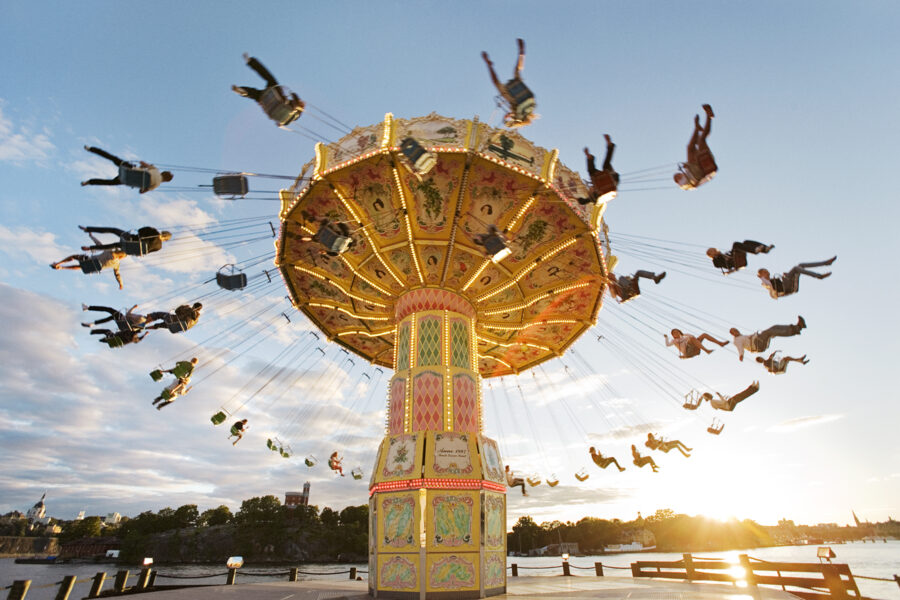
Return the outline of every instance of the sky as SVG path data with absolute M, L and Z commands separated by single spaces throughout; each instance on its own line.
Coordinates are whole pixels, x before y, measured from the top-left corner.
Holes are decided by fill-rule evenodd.
M 0 53 L 4 58 L 0 103 L 0 511 L 26 510 L 46 491 L 49 515 L 68 520 L 79 512 L 132 514 L 185 504 L 238 509 L 242 499 L 312 486 L 311 504 L 335 508 L 366 503 L 366 485 L 383 426 L 387 368 L 381 372 L 313 337 L 311 324 L 285 300 L 283 283 L 264 279 L 279 204 L 270 200 L 286 180 L 253 178 L 251 200 L 222 201 L 203 188 L 218 169 L 295 176 L 313 156 L 314 140 L 340 137 L 324 114 L 351 126 L 378 123 L 388 111 L 403 119 L 430 113 L 500 123 L 480 51 L 488 50 L 502 79 L 513 69 L 516 37 L 527 40 L 524 79 L 537 97 L 539 120 L 521 132 L 585 176 L 583 146 L 601 154 L 605 132 L 618 144 L 614 161 L 624 184 L 606 214 L 618 273 L 667 270 L 667 278 L 627 305 L 606 302 L 597 324 L 565 357 L 519 377 L 485 381 L 485 428 L 515 470 L 544 478 L 554 472 L 561 483 L 508 494 L 508 522 L 527 514 L 540 521 L 646 516 L 661 508 L 722 518 L 849 523 L 852 511 L 873 522 L 900 515 L 900 414 L 891 352 L 899 331 L 889 259 L 900 251 L 894 228 L 900 214 L 893 176 L 898 156 L 900 79 L 900 6 L 890 1 L 630 2 L 383 2 L 154 2 L 5 2 L 0 5 Z M 123 265 L 124 289 L 119 292 L 111 274 L 90 276 L 47 268 L 88 241 L 77 225 L 170 227 L 177 237 L 159 254 Z M 745 332 L 795 322 L 800 314 L 809 325 L 802 335 L 777 341 L 772 348 L 811 360 L 775 377 L 729 348 L 681 362 L 662 339 L 672 326 L 725 338 L 733 325 Z M 197 327 L 181 336 L 156 331 L 139 345 L 110 351 L 81 327 L 83 303 L 161 311 L 200 297 L 207 308 Z M 231 84 L 260 85 L 241 57 L 245 51 L 257 57 L 310 105 L 295 134 L 274 128 L 255 104 L 230 92 Z M 707 101 L 717 112 L 709 142 L 721 170 L 713 181 L 695 192 L 679 191 L 664 168 L 682 160 L 693 117 Z M 88 176 L 111 176 L 112 166 L 82 149 L 87 143 L 125 157 L 174 167 L 175 180 L 154 192 L 78 186 Z M 832 278 L 803 281 L 795 296 L 772 301 L 756 281 L 755 267 L 778 271 L 837 254 Z M 192 355 L 202 357 L 191 393 L 160 412 L 149 403 L 161 388 L 148 371 Z M 679 397 L 692 387 L 734 394 L 758 379 L 762 390 L 728 415 L 682 410 Z M 776 245 L 771 254 L 751 257 L 750 268 L 725 278 L 702 253 L 744 238 Z M 626 458 L 648 429 L 688 444 L 693 456 L 654 454 L 660 473 L 634 467 Z M 251 263 L 251 291 L 218 293 L 210 278 L 225 263 Z M 208 417 L 240 403 L 251 429 L 234 448 Z M 305 455 L 323 458 L 336 449 L 366 474 L 360 482 L 301 464 Z M 620 459 L 626 472 L 602 471 L 589 462 L 590 444 Z M 287 461 L 265 448 L 265 438 L 277 435 L 296 455 Z M 719 437 L 705 432 L 714 416 L 727 424 Z M 572 477 L 581 467 L 591 474 L 582 484 Z

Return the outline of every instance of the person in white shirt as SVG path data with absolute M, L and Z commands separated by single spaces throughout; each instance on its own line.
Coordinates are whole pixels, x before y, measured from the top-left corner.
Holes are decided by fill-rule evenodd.
M 809 362 L 805 355 L 798 358 L 787 356 L 781 357 L 779 351 L 774 351 L 766 358 L 761 357 L 756 357 L 756 361 L 763 365 L 769 372 L 776 375 L 785 373 L 790 362 L 798 362 L 805 365 Z
M 788 325 L 775 325 L 763 331 L 759 331 L 748 335 L 742 335 L 737 328 L 731 328 L 729 331 L 733 337 L 733 342 L 738 351 L 739 360 L 743 361 L 745 351 L 755 353 L 762 352 L 768 349 L 771 339 L 775 337 L 787 337 L 799 335 L 806 326 L 805 321 L 802 316 L 798 316 L 797 324 Z
M 755 393 L 759 390 L 759 383 L 755 381 L 746 388 L 733 396 L 725 396 L 717 392 L 715 398 L 708 392 L 704 393 L 701 398 L 710 402 L 712 408 L 729 412 L 733 411 L 737 404 Z
M 718 340 L 706 332 L 699 336 L 695 336 L 688 334 L 684 334 L 680 329 L 671 329 L 672 339 L 670 342 L 668 335 L 664 334 L 666 346 L 675 346 L 679 352 L 680 358 L 687 359 L 699 355 L 701 350 L 708 354 L 714 351 L 703 346 L 702 341 L 710 341 L 724 347 L 729 342 Z
M 149 178 L 134 186 L 139 188 L 142 194 L 157 188 L 163 182 L 167 182 L 173 180 L 173 174 L 168 171 L 160 171 L 153 165 L 139 160 L 139 165 L 126 161 L 99 148 L 85 145 L 84 149 L 114 163 L 120 169 L 116 177 L 109 179 L 94 178 L 81 182 L 81 186 L 94 185 L 114 186 L 119 185 L 128 185 L 122 176 L 130 171 L 139 171 L 146 172 Z

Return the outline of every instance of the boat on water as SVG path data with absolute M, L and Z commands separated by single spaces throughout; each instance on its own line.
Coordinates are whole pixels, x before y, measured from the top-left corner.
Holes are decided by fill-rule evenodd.
M 633 542 L 625 544 L 616 544 L 604 546 L 601 554 L 618 554 L 625 553 L 648 552 L 656 551 L 656 545 L 645 546 L 640 542 Z

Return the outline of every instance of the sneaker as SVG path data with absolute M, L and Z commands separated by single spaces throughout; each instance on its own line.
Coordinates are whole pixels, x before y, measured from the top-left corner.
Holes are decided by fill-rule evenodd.
M 248 53 L 247 54 L 246 52 L 242 54 L 243 60 L 244 58 L 245 62 L 249 62 L 250 58 L 251 58 Z
M 82 303 L 82 309 L 83 311 L 87 311 L 89 307 L 86 304 Z
M 712 108 L 710 104 L 703 104 L 702 107 L 706 113 L 709 118 L 713 118 L 714 114 Z
M 88 185 L 88 182 L 87 181 L 83 181 L 79 184 L 82 186 L 84 186 Z
M 236 85 L 232 85 L 231 88 L 233 91 L 243 97 L 247 97 L 248 95 L 245 89 L 242 87 Z
M 653 278 L 656 284 L 658 284 L 661 280 L 665 278 L 667 272 L 663 272 Z
M 807 328 L 805 320 L 802 316 L 798 316 L 797 326 L 798 324 L 798 326 L 801 330 Z
M 764 245 L 762 251 L 762 253 L 767 253 L 771 251 L 771 250 L 775 248 L 775 245 L 773 244 L 771 245 Z
M 826 261 L 825 260 L 825 265 L 830 265 L 836 260 L 837 256 L 835 256 L 830 259 Z
M 49 265 L 51 269 L 58 270 L 59 268 L 57 264 L 55 263 L 50 263 L 50 265 Z

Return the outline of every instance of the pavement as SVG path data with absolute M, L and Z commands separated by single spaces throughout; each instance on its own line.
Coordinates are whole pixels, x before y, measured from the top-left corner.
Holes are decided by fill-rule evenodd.
M 796 600 L 796 596 L 777 589 L 759 588 L 759 594 L 754 597 L 747 589 L 729 585 L 708 583 L 691 583 L 667 580 L 633 579 L 629 576 L 585 577 L 539 576 L 508 578 L 507 594 L 490 598 L 520 600 L 560 598 L 583 598 L 643 600 Z M 192 587 L 153 593 L 152 600 L 369 600 L 367 583 L 363 581 L 305 581 Z

